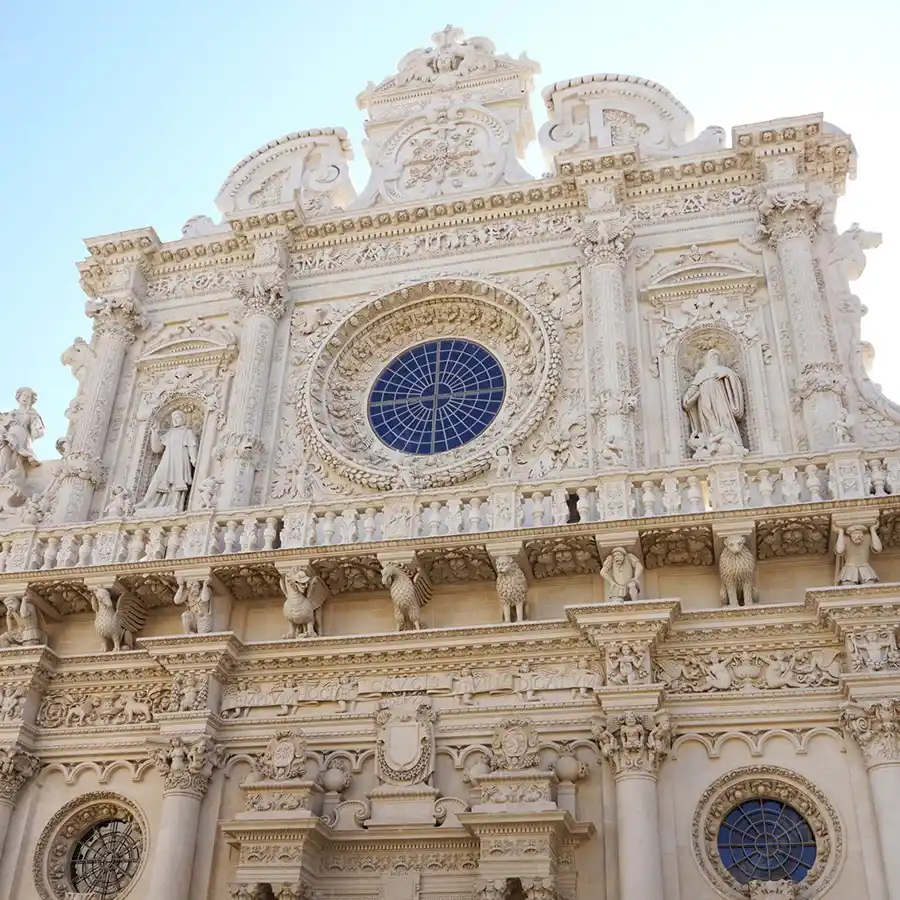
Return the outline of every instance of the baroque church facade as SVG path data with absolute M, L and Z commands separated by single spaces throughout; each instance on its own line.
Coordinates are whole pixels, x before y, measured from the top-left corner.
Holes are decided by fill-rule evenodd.
M 357 98 L 366 118 L 369 182 L 358 194 L 347 175 L 352 148 L 339 127 L 289 133 L 238 162 L 216 197 L 220 220 L 195 215 L 173 242 L 146 228 L 90 239 L 79 269 L 92 331 L 62 355 L 78 382 L 58 460 L 41 460 L 39 398 L 26 387 L 0 421 L 0 587 L 7 627 L 0 637 L 0 900 L 900 900 L 900 505 L 900 411 L 868 377 L 872 349 L 860 341 L 861 302 L 851 291 L 880 235 L 834 226 L 835 207 L 857 162 L 851 138 L 816 114 L 694 133 L 691 113 L 661 85 L 636 77 L 591 74 L 544 87 L 545 121 L 536 129 L 530 102 L 539 65 L 449 26 Z M 535 179 L 519 162 L 536 138 L 549 172 Z

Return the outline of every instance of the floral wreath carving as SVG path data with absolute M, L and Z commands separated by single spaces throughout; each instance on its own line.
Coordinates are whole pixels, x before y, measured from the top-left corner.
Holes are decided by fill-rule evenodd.
M 559 333 L 550 311 L 530 304 L 506 290 L 471 278 L 448 278 L 402 287 L 349 314 L 320 346 L 312 362 L 298 411 L 298 425 L 306 446 L 311 448 L 336 472 L 353 482 L 376 490 L 388 490 L 398 483 L 398 471 L 408 467 L 410 458 L 383 445 L 370 426 L 366 406 L 372 385 L 386 363 L 411 346 L 442 337 L 462 337 L 483 344 L 502 364 L 507 380 L 506 396 L 499 414 L 483 434 L 457 450 L 415 458 L 415 472 L 404 480 L 408 487 L 438 487 L 465 482 L 492 466 L 498 445 L 519 446 L 544 418 L 561 382 L 561 354 Z
M 123 899 L 140 880 L 147 856 L 149 830 L 145 818 L 137 806 L 123 796 L 112 792 L 92 792 L 75 798 L 57 811 L 43 830 L 34 852 L 32 869 L 35 886 L 42 900 L 62 900 L 75 891 L 69 880 L 69 858 L 78 840 L 94 825 L 110 818 L 120 818 L 133 823 L 140 846 L 140 857 L 138 868 L 130 882 L 117 896 Z
M 778 800 L 792 807 L 805 817 L 816 839 L 817 850 L 815 863 L 806 876 L 798 885 L 798 900 L 812 900 L 827 891 L 834 884 L 844 857 L 843 830 L 837 813 L 819 788 L 806 778 L 787 769 L 766 765 L 756 765 L 736 769 L 719 778 L 705 791 L 697 805 L 692 826 L 692 843 L 694 855 L 706 880 L 721 896 L 738 900 L 746 900 L 746 888 L 738 884 L 722 862 L 718 852 L 718 832 L 724 818 L 732 809 L 749 799 L 764 797 Z

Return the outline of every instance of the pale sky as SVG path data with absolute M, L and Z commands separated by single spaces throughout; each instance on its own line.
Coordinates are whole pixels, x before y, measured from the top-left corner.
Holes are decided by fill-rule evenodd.
M 900 180 L 889 164 L 897 144 L 900 15 L 891 0 L 756 0 L 750 3 L 657 2 L 564 4 L 486 0 L 419 0 L 316 2 L 309 0 L 166 0 L 127 4 L 110 0 L 0 0 L 0 121 L 4 130 L 0 156 L 0 193 L 6 210 L 0 222 L 0 266 L 4 317 L 0 377 L 0 409 L 13 408 L 15 389 L 26 384 L 36 388 L 48 432 L 37 448 L 42 457 L 55 456 L 54 441 L 67 428 L 63 414 L 76 385 L 58 358 L 76 335 L 90 336 L 74 264 L 86 255 L 83 238 L 152 225 L 163 240 L 178 239 L 182 223 L 197 212 L 217 216 L 212 200 L 233 165 L 265 142 L 292 131 L 329 126 L 345 126 L 357 152 L 352 174 L 358 190 L 366 183 L 362 121 L 354 99 L 367 83 L 394 73 L 398 59 L 449 23 L 494 40 L 500 52 L 527 54 L 542 65 L 533 99 L 538 128 L 544 119 L 539 90 L 548 83 L 581 75 L 611 72 L 647 77 L 665 86 L 693 112 L 697 132 L 710 125 L 732 126 L 817 112 L 853 136 L 859 155 L 859 173 L 839 207 L 839 226 L 855 222 L 885 235 L 881 248 L 871 252 L 865 276 L 852 287 L 870 310 L 862 328 L 877 350 L 874 375 L 889 395 L 900 400 L 900 352 L 892 346 L 900 323 L 889 266 L 900 245 Z M 536 176 L 546 168 L 535 143 L 525 163 Z

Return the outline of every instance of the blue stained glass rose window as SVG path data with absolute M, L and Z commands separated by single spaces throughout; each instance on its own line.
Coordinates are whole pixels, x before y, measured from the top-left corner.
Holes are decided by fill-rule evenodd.
M 789 879 L 797 883 L 806 876 L 815 863 L 817 852 L 816 840 L 807 821 L 799 812 L 782 802 L 770 799 L 754 799 L 745 802 L 731 810 L 721 824 L 718 835 L 718 851 L 723 864 L 740 884 L 748 884 L 751 880 L 774 881 Z
M 464 445 L 484 432 L 500 411 L 505 392 L 505 376 L 497 359 L 481 345 L 461 338 L 446 338 L 418 345 L 403 352 L 384 369 L 375 382 L 369 398 L 368 411 L 370 423 L 377 436 L 388 446 L 403 453 L 421 455 L 445 452 Z

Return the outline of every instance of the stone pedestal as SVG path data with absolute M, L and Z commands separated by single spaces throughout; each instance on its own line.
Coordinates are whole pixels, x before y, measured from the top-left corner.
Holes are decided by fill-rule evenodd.
M 478 799 L 471 807 L 473 812 L 484 813 L 527 813 L 531 811 L 543 812 L 557 809 L 557 804 L 552 799 L 553 789 L 559 781 L 554 773 L 535 769 L 517 772 L 499 771 L 481 775 L 472 775 L 471 780 L 478 790 Z
M 407 785 L 383 785 L 366 795 L 370 802 L 371 814 L 366 823 L 367 828 L 377 828 L 381 826 L 393 827 L 407 825 L 434 824 L 436 818 L 434 805 L 439 795 L 438 790 L 423 784 Z

